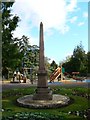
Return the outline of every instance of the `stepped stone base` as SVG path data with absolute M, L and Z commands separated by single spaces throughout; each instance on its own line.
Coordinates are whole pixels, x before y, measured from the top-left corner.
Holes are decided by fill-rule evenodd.
M 52 90 L 51 92 L 50 88 L 46 87 L 37 87 L 36 92 L 33 96 L 33 100 L 52 100 Z
M 57 108 L 68 105 L 70 101 L 70 98 L 67 96 L 55 94 L 52 96 L 52 100 L 33 100 L 33 95 L 27 95 L 22 97 L 18 99 L 17 100 L 17 101 L 20 107 L 21 106 L 31 108 Z

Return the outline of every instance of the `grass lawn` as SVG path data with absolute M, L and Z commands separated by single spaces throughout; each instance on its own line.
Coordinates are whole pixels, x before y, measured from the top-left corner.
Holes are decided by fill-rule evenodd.
M 59 116 L 62 118 L 58 119 L 57 120 L 65 119 L 63 120 L 70 120 L 68 119 L 72 120 L 76 119 L 77 120 L 88 120 L 84 117 L 83 117 L 85 113 L 85 110 L 87 110 L 89 106 L 88 107 L 89 102 L 87 96 L 88 98 L 89 90 L 88 88 L 78 87 L 71 87 L 69 88 L 57 86 L 52 86 L 51 88 L 53 92 L 53 94 L 60 94 L 69 96 L 73 101 L 70 105 L 64 107 L 53 109 L 35 109 L 25 108 L 17 106 L 16 99 L 24 95 L 26 95 L 33 94 L 35 90 L 35 87 L 25 88 L 21 88 L 10 90 L 3 91 L 2 96 L 2 108 L 4 111 L 2 112 L 2 116 L 6 117 L 9 116 L 15 115 L 19 117 L 23 115 L 25 118 L 25 114 L 27 116 L 29 114 L 31 115 L 32 113 L 37 116 L 40 116 L 41 115 L 43 119 L 43 114 L 45 118 L 45 113 L 47 117 L 48 115 L 48 120 L 49 120 L 50 115 L 53 115 L 54 117 Z M 78 116 L 77 112 L 78 110 L 80 114 Z M 38 119 L 33 119 L 36 120 L 38 120 Z M 39 118 L 40 119 L 39 120 L 43 120 L 41 119 Z M 30 119 L 30 120 L 34 120 L 32 119 Z M 24 120 L 24 118 L 22 119 Z M 18 120 L 20 119 L 16 119 Z

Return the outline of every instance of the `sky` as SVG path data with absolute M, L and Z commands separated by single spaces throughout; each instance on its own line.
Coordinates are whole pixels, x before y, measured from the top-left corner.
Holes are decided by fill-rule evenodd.
M 19 16 L 20 20 L 20 21 L 18 24 L 18 26 L 14 32 L 14 36 L 20 38 L 24 35 L 28 37 L 29 39 L 29 43 L 32 45 L 39 45 L 39 38 L 40 22 L 43 22 L 44 32 L 44 42 L 45 56 L 51 59 L 49 62 L 52 62 L 52 60 L 55 60 L 56 63 L 59 64 L 59 62 L 64 61 L 68 55 L 69 56 L 73 54 L 73 52 L 74 48 L 82 42 L 83 47 L 86 52 L 88 51 L 88 0 L 16 0 L 12 8 L 12 13 Z

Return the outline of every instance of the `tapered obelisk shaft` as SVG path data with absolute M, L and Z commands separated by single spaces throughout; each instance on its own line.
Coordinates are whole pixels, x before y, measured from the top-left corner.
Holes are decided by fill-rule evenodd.
M 40 51 L 39 56 L 39 70 L 41 71 L 45 71 L 44 56 L 44 43 L 43 30 L 43 25 L 41 21 L 40 26 L 40 40 L 39 47 L 40 45 L 40 49 L 39 53 Z
M 38 78 L 38 87 L 47 87 L 47 73 L 45 69 L 45 65 L 44 54 L 44 42 L 43 29 L 43 24 L 41 21 L 40 26 L 40 34 L 39 39 L 40 37 L 39 44 L 40 49 L 39 52 L 39 65 Z
M 39 44 L 40 49 L 39 52 L 39 63 L 38 78 L 38 82 L 36 92 L 34 96 L 33 97 L 34 100 L 51 100 L 52 98 L 52 93 L 50 89 L 48 88 L 47 79 L 47 73 L 45 69 L 45 65 L 44 61 L 45 63 L 44 58 L 44 43 L 43 28 L 43 24 L 41 21 L 40 26 L 40 34 L 39 39 L 40 37 Z

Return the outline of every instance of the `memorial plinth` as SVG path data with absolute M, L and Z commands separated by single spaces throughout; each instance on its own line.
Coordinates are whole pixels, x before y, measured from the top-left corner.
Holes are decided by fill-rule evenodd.
M 47 73 L 45 67 L 44 52 L 44 44 L 43 29 L 43 25 L 41 21 L 40 26 L 40 38 L 39 43 L 40 41 L 39 46 L 40 47 L 39 54 L 39 63 L 38 78 L 38 82 L 36 92 L 34 96 L 33 97 L 34 100 L 51 100 L 52 98 L 52 91 L 48 88 L 47 79 Z

